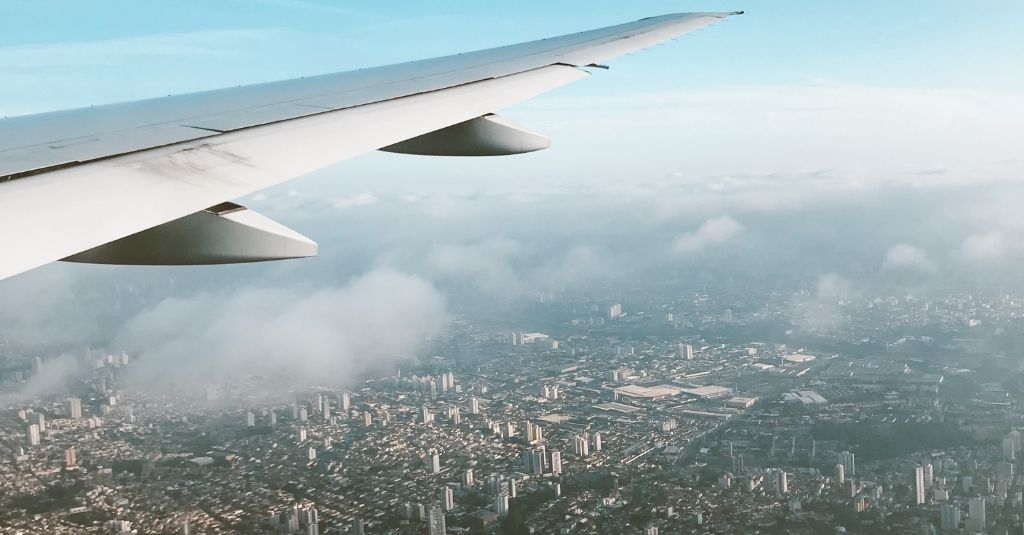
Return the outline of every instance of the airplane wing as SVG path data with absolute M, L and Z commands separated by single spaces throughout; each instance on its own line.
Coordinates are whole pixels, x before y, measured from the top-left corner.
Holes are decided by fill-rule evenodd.
M 735 13 L 672 14 L 560 37 L 458 55 L 382 67 L 125 103 L 0 119 L 0 280 L 56 260 L 118 264 L 204 264 L 271 260 L 315 255 L 317 245 L 298 233 L 229 201 L 374 149 L 417 154 L 476 156 L 523 153 L 547 147 L 547 139 L 494 116 L 494 112 L 584 77 L 601 62 L 636 51 L 717 22 Z

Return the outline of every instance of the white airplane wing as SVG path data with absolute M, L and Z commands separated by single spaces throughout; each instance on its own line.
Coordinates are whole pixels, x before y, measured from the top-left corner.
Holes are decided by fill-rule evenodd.
M 587 76 L 585 68 L 709 25 L 736 13 L 673 14 L 576 34 L 459 55 L 362 70 L 134 102 L 0 119 L 0 280 L 56 260 L 119 264 L 201 264 L 258 261 L 315 255 L 317 244 L 287 228 L 229 201 L 371 150 L 420 154 L 478 156 L 522 153 L 547 147 L 548 139 L 501 120 L 493 112 Z

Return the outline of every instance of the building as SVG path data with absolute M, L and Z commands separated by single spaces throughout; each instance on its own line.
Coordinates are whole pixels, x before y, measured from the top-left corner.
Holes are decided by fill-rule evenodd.
M 968 513 L 969 517 L 967 523 L 968 529 L 973 532 L 981 532 L 985 530 L 986 524 L 986 506 L 984 497 L 976 497 L 970 499 L 968 506 Z
M 39 426 L 35 424 L 32 424 L 28 426 L 26 433 L 28 442 L 30 446 L 38 446 L 40 443 L 40 435 Z
M 252 411 L 248 411 L 246 417 L 247 427 L 255 427 L 255 415 Z
M 363 418 L 365 427 L 371 427 L 372 425 L 373 420 L 371 412 L 367 411 L 364 411 Z
M 69 468 L 76 466 L 77 463 L 76 450 L 74 446 L 71 446 L 65 449 L 65 466 Z
M 587 457 L 589 454 L 589 441 L 585 433 L 582 435 L 577 435 L 574 440 L 574 452 L 577 457 Z
M 470 412 L 475 415 L 480 413 L 479 402 L 479 398 L 473 397 L 470 401 Z
M 961 512 L 958 504 L 947 504 L 942 506 L 941 511 L 941 522 L 940 527 L 944 530 L 958 530 L 961 520 Z
M 837 484 L 842 484 L 845 480 L 845 468 L 843 464 L 840 463 L 835 465 L 834 470 L 834 478 Z
M 915 501 L 916 505 L 923 505 L 925 502 L 925 484 L 924 467 L 919 465 L 914 470 L 914 479 Z
M 594 434 L 594 451 L 596 452 L 601 451 L 602 447 L 602 439 L 601 434 L 602 433 L 598 432 Z
M 429 518 L 429 535 L 444 535 L 446 532 L 445 515 L 440 505 L 435 505 L 430 509 Z
M 473 469 L 470 468 L 465 471 L 463 475 L 462 482 L 463 485 L 468 487 L 474 485 L 475 482 Z
M 923 464 L 924 474 L 924 484 L 925 488 L 929 488 L 933 487 L 934 483 L 934 468 L 931 463 Z
M 683 359 L 688 360 L 693 360 L 694 356 L 693 351 L 693 346 L 689 344 L 684 344 L 680 343 L 678 346 L 678 356 Z
M 66 406 L 67 416 L 70 418 L 77 419 L 82 417 L 82 413 L 81 400 L 77 398 L 68 398 L 66 401 Z
M 347 392 L 343 392 L 340 397 L 340 410 L 344 411 L 348 411 L 351 406 L 351 395 Z
M 509 510 L 509 496 L 506 494 L 500 494 L 494 498 L 494 511 L 499 517 L 503 519 L 507 517 Z
M 429 465 L 432 473 L 436 474 L 440 472 L 440 461 L 439 454 L 436 449 L 430 449 L 429 452 Z
M 839 458 L 838 462 L 843 465 L 846 477 L 853 477 L 856 475 L 855 464 L 855 453 L 847 451 L 843 451 L 839 453 Z
M 444 493 L 444 500 L 443 507 L 445 512 L 453 510 L 455 507 L 454 495 L 454 491 L 452 487 L 446 485 Z
M 562 474 L 562 468 L 560 452 L 556 450 L 551 452 L 551 470 L 552 474 Z
M 40 433 L 46 432 L 46 423 L 44 414 L 38 412 L 34 412 L 31 417 L 30 422 L 39 426 Z
M 781 470 L 777 472 L 776 479 L 776 491 L 779 496 L 783 495 L 788 493 L 788 476 L 786 470 Z

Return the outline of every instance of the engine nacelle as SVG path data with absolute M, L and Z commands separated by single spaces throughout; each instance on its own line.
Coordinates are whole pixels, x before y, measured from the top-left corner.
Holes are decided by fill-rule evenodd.
M 317 254 L 318 245 L 304 236 L 268 218 L 234 203 L 223 203 L 202 211 L 65 258 L 64 261 L 84 263 L 130 265 L 196 265 L 242 263 L 309 257 Z
M 494 156 L 520 154 L 549 148 L 552 142 L 549 138 L 522 128 L 495 115 L 486 115 L 379 149 L 386 152 L 421 155 L 444 156 Z

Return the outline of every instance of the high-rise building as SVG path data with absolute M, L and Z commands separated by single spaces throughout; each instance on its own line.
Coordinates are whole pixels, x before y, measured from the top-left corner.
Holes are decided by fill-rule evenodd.
M 575 436 L 574 441 L 574 451 L 577 457 L 585 457 L 589 455 L 589 442 L 586 432 L 582 435 Z
M 330 421 L 331 415 L 331 411 L 330 402 L 328 399 L 324 399 L 322 411 L 322 417 L 324 421 Z
M 659 535 L 659 528 L 655 526 L 649 526 L 645 531 L 645 535 Z
M 473 469 L 465 469 L 467 470 L 463 473 L 462 484 L 466 487 L 474 485 L 475 481 L 474 476 Z
M 41 433 L 46 432 L 46 426 L 45 415 L 40 412 L 33 412 L 29 422 L 38 425 Z
M 357 518 L 353 520 L 353 527 L 352 531 L 353 535 L 365 535 L 365 531 L 364 524 L 363 520 L 361 518 Z
M 834 479 L 837 484 L 842 484 L 845 480 L 845 468 L 843 464 L 839 463 L 834 466 Z
M 786 470 L 779 470 L 776 475 L 776 491 L 779 496 L 783 495 L 788 493 L 788 476 Z
M 602 447 L 602 437 L 600 432 L 596 432 L 598 433 L 594 433 L 594 451 L 596 452 L 601 451 Z
M 67 416 L 70 418 L 77 419 L 82 417 L 81 399 L 77 398 L 68 398 L 66 401 L 66 406 Z
M 446 533 L 445 514 L 440 505 L 435 505 L 431 507 L 429 515 L 429 535 L 443 535 Z
M 251 427 L 250 428 L 255 426 L 255 419 L 256 419 L 255 415 L 256 414 L 251 411 L 247 411 L 246 417 L 247 427 Z
M 925 488 L 929 488 L 933 487 L 934 483 L 934 468 L 931 463 L 923 464 L 923 470 L 924 484 Z
M 308 460 L 313 461 L 315 460 L 317 455 L 317 451 L 314 447 L 310 446 L 309 448 L 308 446 L 307 454 Z
M 421 407 L 421 423 L 426 424 L 424 425 L 428 425 L 433 421 L 432 415 L 428 406 L 425 405 Z
M 537 475 L 543 474 L 544 470 L 544 451 L 541 449 L 527 449 L 524 456 L 526 473 Z
M 693 360 L 694 357 L 693 352 L 693 345 L 680 343 L 678 346 L 678 356 L 683 359 L 688 360 Z
M 551 452 L 551 473 L 557 475 L 562 473 L 562 466 L 560 452 L 556 450 Z
M 298 420 L 304 422 L 308 420 L 308 412 L 307 408 L 304 406 L 299 409 Z
M 543 439 L 543 428 L 538 425 L 533 423 L 530 421 L 526 421 L 525 425 L 526 433 L 526 437 L 528 442 L 534 442 L 539 441 Z
M 845 474 L 846 477 L 853 477 L 856 475 L 855 464 L 855 453 L 847 451 L 843 451 L 839 453 L 839 463 L 844 466 Z
M 942 506 L 941 511 L 941 521 L 940 526 L 942 530 L 958 530 L 961 520 L 961 513 L 959 505 L 955 504 L 947 504 Z
M 968 529 L 974 532 L 981 532 L 985 530 L 986 526 L 986 506 L 984 497 L 976 497 L 970 499 L 968 505 Z
M 65 449 L 65 466 L 69 468 L 76 466 L 77 462 L 76 449 L 73 445 Z
M 609 318 L 614 319 L 622 317 L 624 315 L 623 313 L 622 304 L 614 304 L 609 307 Z
M 347 392 L 343 392 L 340 397 L 340 408 L 342 411 L 346 411 L 350 410 L 351 406 L 351 395 Z
M 372 412 L 368 411 L 364 411 L 363 415 L 364 425 L 366 427 L 371 427 L 373 422 Z
M 436 474 L 440 472 L 440 460 L 438 451 L 435 449 L 431 449 L 429 452 L 429 465 L 432 473 Z
M 302 442 L 307 440 L 307 429 L 303 427 L 304 428 L 299 428 L 298 433 L 298 442 Z
M 852 498 L 857 496 L 858 490 L 857 485 L 855 480 L 851 479 L 846 479 L 843 486 L 845 496 Z
M 923 505 L 925 502 L 925 484 L 924 467 L 918 465 L 914 470 L 914 479 L 915 501 L 916 505 Z
M 494 511 L 498 514 L 500 518 L 504 519 L 508 516 L 509 508 L 509 496 L 505 494 L 501 494 L 494 498 Z
M 443 502 L 444 511 L 450 511 L 455 508 L 454 491 L 452 487 L 446 485 L 444 491 L 444 504 Z
M 38 446 L 40 443 L 40 435 L 39 426 L 35 424 L 32 424 L 28 426 L 26 434 L 27 434 L 27 439 L 30 446 Z
M 470 399 L 470 404 L 471 414 L 475 415 L 480 413 L 479 403 L 479 399 L 475 397 Z

